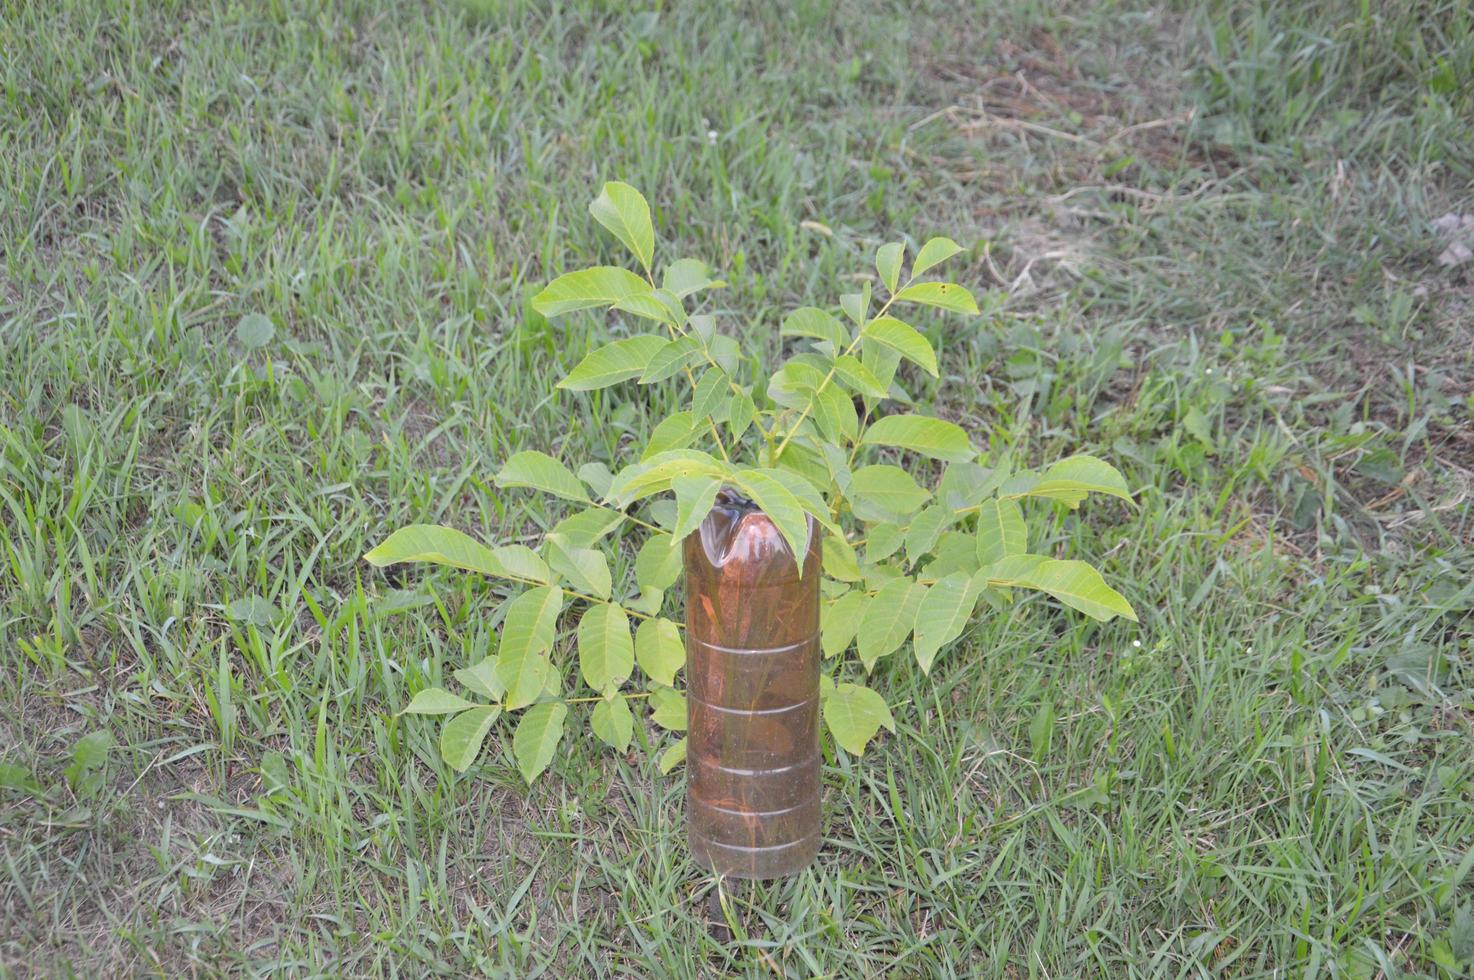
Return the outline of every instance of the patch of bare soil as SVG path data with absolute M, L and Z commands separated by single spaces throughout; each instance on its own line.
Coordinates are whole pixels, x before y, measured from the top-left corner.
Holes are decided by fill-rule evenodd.
M 1127 38 L 1091 40 L 1091 58 L 1081 59 L 1081 45 L 1036 29 L 1021 41 L 999 39 L 984 61 L 957 54 L 918 58 L 918 70 L 935 85 L 946 104 L 909 127 L 917 135 L 939 125 L 949 132 L 928 151 L 910 150 L 968 191 L 967 202 L 978 235 L 991 243 L 985 262 L 990 276 L 1016 299 L 1066 286 L 1108 260 L 1097 242 L 1101 203 L 1122 201 L 1150 208 L 1166 198 L 1166 189 L 1152 187 L 1152 173 L 1159 168 L 1187 165 L 1212 173 L 1225 162 L 1202 144 L 1185 139 L 1194 114 L 1176 82 L 1179 73 L 1167 69 L 1180 42 L 1177 22 L 1158 12 Z

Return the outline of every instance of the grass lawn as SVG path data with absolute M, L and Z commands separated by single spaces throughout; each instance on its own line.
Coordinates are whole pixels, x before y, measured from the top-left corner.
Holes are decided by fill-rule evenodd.
M 1474 951 L 1474 264 L 1474 73 L 1474 14 L 1462 0 L 988 3 L 682 4 L 644 14 L 610 4 L 12 1 L 0 18 L 0 974 L 465 974 L 577 976 L 1468 976 Z M 736 885 L 701 874 L 684 852 L 682 774 L 657 771 L 669 734 L 644 722 L 628 755 L 598 748 L 580 721 L 545 777 L 526 789 L 500 732 L 464 777 L 439 761 L 435 720 L 394 716 L 415 693 L 486 653 L 504 588 L 447 572 L 370 568 L 359 557 L 398 525 L 444 521 L 498 542 L 534 535 L 561 514 L 557 504 L 491 486 L 491 473 L 519 448 L 617 464 L 631 438 L 674 409 L 670 395 L 629 384 L 588 395 L 548 390 L 589 348 L 629 325 L 584 314 L 546 324 L 525 300 L 557 273 L 623 256 L 584 209 L 603 179 L 628 180 L 652 200 L 663 259 L 700 255 L 727 278 L 718 328 L 770 363 L 782 314 L 870 271 L 879 242 L 945 233 L 970 249 L 951 273 L 988 300 L 984 318 L 920 318 L 943 364 L 940 380 L 904 373 L 911 395 L 970 429 L 975 444 L 1034 463 L 1083 448 L 1121 467 L 1139 506 L 1094 497 L 1079 513 L 1036 508 L 1033 550 L 1092 559 L 1142 616 L 1101 626 L 1039 597 L 978 618 L 924 678 L 908 656 L 884 659 L 869 682 L 891 702 L 898 726 L 860 759 L 826 746 L 824 848 L 814 869 L 788 881 Z

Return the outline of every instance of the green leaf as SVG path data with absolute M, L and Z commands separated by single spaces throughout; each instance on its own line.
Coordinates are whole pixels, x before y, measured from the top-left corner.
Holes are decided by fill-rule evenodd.
M 589 353 L 556 387 L 580 391 L 598 389 L 639 377 L 657 352 L 664 348 L 669 341 L 657 335 L 643 334 L 610 343 Z
M 590 214 L 632 252 L 647 271 L 651 269 L 653 260 L 654 234 L 648 204 L 640 192 L 630 185 L 615 180 L 604 184 L 600 194 L 589 206 Z
M 652 534 L 643 544 L 636 557 L 635 570 L 637 584 L 642 588 L 663 590 L 673 585 L 680 575 L 683 564 L 683 553 L 676 540 L 671 534 Z
M 639 379 L 639 384 L 648 384 L 666 380 L 697 361 L 701 359 L 703 349 L 699 340 L 690 334 L 671 340 L 655 353 L 649 361 Z
M 714 418 L 719 421 L 726 416 L 724 400 L 727 396 L 729 381 L 725 373 L 718 368 L 712 367 L 704 372 L 692 391 L 692 416 L 699 422 L 703 422 L 708 418 Z
M 581 503 L 588 503 L 589 499 L 582 483 L 564 464 L 550 456 L 541 452 L 529 450 L 516 453 L 506 461 L 494 481 L 499 488 L 528 487 Z
M 852 355 L 845 354 L 836 358 L 833 365 L 836 377 L 843 383 L 862 395 L 875 399 L 882 399 L 888 396 L 887 388 L 861 361 Z
M 976 553 L 976 535 L 969 533 L 949 530 L 942 533 L 932 551 L 936 558 L 924 567 L 924 572 L 930 577 L 939 578 L 957 571 L 965 572 L 971 575 L 977 572 L 980 566 Z
M 932 505 L 922 510 L 916 517 L 906 531 L 907 561 L 914 566 L 933 549 L 942 533 L 957 519 L 953 511 L 939 505 Z
M 513 735 L 513 751 L 519 770 L 529 785 L 544 771 L 552 760 L 563 733 L 563 725 L 568 712 L 567 706 L 559 702 L 546 702 L 532 706 L 521 718 Z
M 658 760 L 659 771 L 663 774 L 668 774 L 677 766 L 686 761 L 688 740 L 683 737 L 664 750 Z
M 498 547 L 492 550 L 493 558 L 503 571 L 505 576 L 541 584 L 552 584 L 553 576 L 547 565 L 538 555 L 525 545 L 513 544 Z
M 607 494 L 612 478 L 612 474 L 607 465 L 601 462 L 590 462 L 581 464 L 577 472 L 579 477 L 597 496 L 602 497 Z
M 235 331 L 236 340 L 246 349 L 258 349 L 270 343 L 275 333 L 275 328 L 271 319 L 261 313 L 253 313 L 242 317 L 238 322 Z
M 1012 499 L 987 499 L 979 505 L 976 552 L 979 562 L 986 566 L 1010 556 L 1026 554 L 1027 550 L 1027 529 L 1019 503 Z
M 567 516 L 554 525 L 548 536 L 557 535 L 571 547 L 586 548 L 593 546 L 618 527 L 626 517 L 623 513 L 612 509 L 594 506 Z
M 634 720 L 626 699 L 620 695 L 611 699 L 603 700 L 595 705 L 591 714 L 590 723 L 592 731 L 600 739 L 622 753 L 627 751 L 632 737 Z
M 918 610 L 927 588 L 907 578 L 896 578 L 883 585 L 865 609 L 859 629 L 858 652 L 868 674 L 879 659 L 892 653 L 901 646 L 914 627 Z
M 861 685 L 847 682 L 838 684 L 833 692 L 823 700 L 822 711 L 826 726 L 838 744 L 853 755 L 860 756 L 882 726 L 894 734 L 895 724 L 889 708 L 879 694 Z
M 862 467 L 854 472 L 848 493 L 855 515 L 868 522 L 891 520 L 900 522 L 922 506 L 931 498 L 930 492 L 919 486 L 910 474 L 896 466 L 882 464 Z
M 666 267 L 662 279 L 662 287 L 678 297 L 683 298 L 701 290 L 722 287 L 725 283 L 711 278 L 707 265 L 699 260 L 691 258 L 677 260 Z
M 621 299 L 613 305 L 614 309 L 666 324 L 678 322 L 683 314 L 678 314 L 679 301 L 660 291 L 635 293 Z
M 883 245 L 876 252 L 876 269 L 890 293 L 895 293 L 898 285 L 901 267 L 904 257 L 905 247 L 903 243 L 896 242 Z
M 815 307 L 802 307 L 795 310 L 786 317 L 780 328 L 780 336 L 807 336 L 830 342 L 834 347 L 835 353 L 842 352 L 849 342 L 849 334 L 841 322 L 825 311 Z
M 551 666 L 546 657 L 554 642 L 557 620 L 561 611 L 563 596 L 561 588 L 544 587 L 526 591 L 511 602 L 501 631 L 496 676 L 506 691 L 505 708 L 515 710 L 534 702 L 546 685 Z
M 594 691 L 602 693 L 620 686 L 629 678 L 634 666 L 634 648 L 627 616 L 623 608 L 615 603 L 593 605 L 585 612 L 578 625 L 577 636 L 580 670 L 585 681 Z
M 1009 462 L 1005 460 L 990 470 L 972 463 L 955 463 L 948 466 L 937 488 L 938 501 L 955 511 L 965 510 L 978 504 L 998 489 L 1011 473 Z
M 798 499 L 789 488 L 769 473 L 755 470 L 747 470 L 736 473 L 734 480 L 747 496 L 752 499 L 774 524 L 789 547 L 801 576 L 804 558 L 807 552 L 809 528 L 806 514 Z
M 484 706 L 464 711 L 446 723 L 442 730 L 440 741 L 440 753 L 443 760 L 455 770 L 463 773 L 468 770 L 479 754 L 486 735 L 503 710 L 498 706 Z
M 840 295 L 840 305 L 843 312 L 858 326 L 862 326 L 868 313 L 870 297 L 870 284 L 866 282 L 861 293 L 844 294 Z
M 475 703 L 460 697 L 441 688 L 431 687 L 417 692 L 409 705 L 400 712 L 401 715 L 406 714 L 438 715 L 453 713 L 475 707 Z
M 366 561 L 378 567 L 404 562 L 428 562 L 476 572 L 495 577 L 523 577 L 524 572 L 540 572 L 539 580 L 547 580 L 547 569 L 539 559 L 533 566 L 522 560 L 519 553 L 502 549 L 493 550 L 455 529 L 437 525 L 409 525 L 394 532 L 382 543 L 364 555 Z
M 729 474 L 729 467 L 703 452 L 686 449 L 661 452 L 650 459 L 624 469 L 613 480 L 607 494 L 608 499 L 622 507 L 636 500 L 668 489 L 675 478 L 686 476 L 705 476 L 724 478 Z
M 680 411 L 670 415 L 660 422 L 651 433 L 641 457 L 643 461 L 670 450 L 685 448 L 707 429 L 706 425 L 698 421 L 690 411 Z
M 915 624 L 914 652 L 923 672 L 928 674 L 937 652 L 945 645 L 959 636 L 971 615 L 978 593 L 970 575 L 964 572 L 957 572 L 946 576 L 930 586 L 918 607 Z
M 927 340 L 913 327 L 895 318 L 887 316 L 878 318 L 865 326 L 862 334 L 865 339 L 881 345 L 892 350 L 916 364 L 934 377 L 939 377 L 935 353 Z
M 822 568 L 825 574 L 838 581 L 851 582 L 858 581 L 861 575 L 856 554 L 852 546 L 842 534 L 831 533 L 824 536 L 822 544 Z
M 657 725 L 673 731 L 687 731 L 687 703 L 685 695 L 668 687 L 656 688 L 651 694 L 650 701 L 652 712 L 651 718 Z
M 821 644 L 824 656 L 830 659 L 845 651 L 855 638 L 867 606 L 868 598 L 862 590 L 854 589 L 845 593 L 836 600 L 821 607 Z
M 745 392 L 734 395 L 727 423 L 729 433 L 734 443 L 741 438 L 756 417 L 757 411 L 755 404 L 751 396 Z
M 545 550 L 549 565 L 574 589 L 601 599 L 608 599 L 612 590 L 612 579 L 606 556 L 600 551 L 595 549 L 574 547 L 570 542 L 558 535 L 551 533 L 545 536 Z
M 895 301 L 917 303 L 960 313 L 975 314 L 979 312 L 974 299 L 970 292 L 963 287 L 954 283 L 940 282 L 925 282 L 914 284 L 903 289 L 895 295 Z
M 632 296 L 651 293 L 651 285 L 637 275 L 623 268 L 602 266 L 567 273 L 555 279 L 531 300 L 534 310 L 547 318 L 581 310 L 599 307 L 612 307 Z
M 1076 455 L 1050 465 L 1042 474 L 1024 472 L 1011 478 L 999 489 L 999 496 L 1008 498 L 1041 497 L 1057 500 L 1072 508 L 1077 506 L 1090 492 L 1105 493 L 1128 501 L 1132 499 L 1124 478 L 1115 468 L 1101 460 L 1087 455 Z
M 496 676 L 497 655 L 489 655 L 470 667 L 455 670 L 454 677 L 458 682 L 476 694 L 491 700 L 499 700 L 506 691 Z
M 646 675 L 660 684 L 669 686 L 674 683 L 675 674 L 686 664 L 686 651 L 677 625 L 669 619 L 656 618 L 643 621 L 637 629 L 635 639 L 635 655 L 640 667 Z
M 813 365 L 795 358 L 788 361 L 770 377 L 767 391 L 770 399 L 779 405 L 795 408 L 801 407 L 811 400 L 824 379 L 824 374 Z
M 907 530 L 894 523 L 884 522 L 871 525 L 869 529 L 866 546 L 866 562 L 872 564 L 879 562 L 893 554 L 904 544 Z
M 676 541 L 682 541 L 699 527 L 714 506 L 716 496 L 722 484 L 720 480 L 707 476 L 683 477 L 673 479 L 671 485 L 677 501 L 677 518 L 671 534 Z
M 813 416 L 828 440 L 840 444 L 852 442 L 858 433 L 859 420 L 851 397 L 837 385 L 831 383 L 821 385 L 815 393 L 813 404 Z
M 964 250 L 948 237 L 933 237 L 924 244 L 917 256 L 912 267 L 912 277 L 920 276 L 936 265 Z
M 922 415 L 893 415 L 878 419 L 866 429 L 861 441 L 865 445 L 891 446 L 919 453 L 934 459 L 952 462 L 970 461 L 976 454 L 965 431 L 954 423 Z
M 1065 604 L 1101 621 L 1108 621 L 1118 615 L 1135 622 L 1138 618 L 1127 600 L 1108 586 L 1096 569 L 1081 561 L 1049 559 L 1041 556 L 1021 555 L 998 562 L 978 573 L 991 586 L 1018 586 L 1046 592 Z

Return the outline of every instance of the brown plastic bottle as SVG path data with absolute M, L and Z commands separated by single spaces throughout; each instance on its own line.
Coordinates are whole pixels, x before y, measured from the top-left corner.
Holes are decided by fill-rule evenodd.
M 724 489 L 707 519 L 685 541 L 688 732 L 687 777 L 687 831 L 695 861 L 715 873 L 742 878 L 772 878 L 796 873 L 811 864 L 820 846 L 819 663 L 820 528 L 811 519 L 801 579 L 792 552 L 770 519 L 750 501 Z

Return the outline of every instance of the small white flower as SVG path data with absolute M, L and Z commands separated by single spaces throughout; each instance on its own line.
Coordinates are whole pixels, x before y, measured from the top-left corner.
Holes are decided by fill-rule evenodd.
M 1213 369 L 1211 367 L 1205 369 L 1205 374 L 1210 375 L 1214 374 L 1213 373 Z
M 1142 644 L 1140 640 L 1133 640 L 1133 647 L 1137 648 L 1141 648 Z
M 712 129 L 707 131 L 707 140 L 709 145 L 716 145 L 718 134 L 716 130 Z

